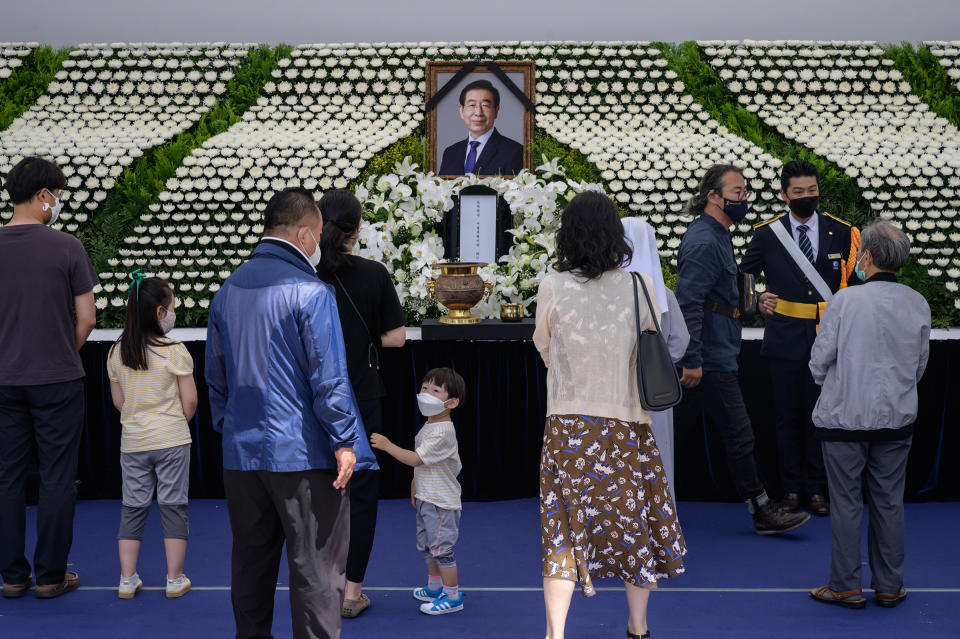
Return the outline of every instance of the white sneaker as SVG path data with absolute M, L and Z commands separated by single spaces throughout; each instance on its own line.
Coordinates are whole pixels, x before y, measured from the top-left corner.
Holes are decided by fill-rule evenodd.
M 457 612 L 464 610 L 463 601 L 463 595 L 461 592 L 456 600 L 448 597 L 446 593 L 442 593 L 433 602 L 421 604 L 420 608 L 421 612 L 430 615 L 439 615 Z
M 166 584 L 166 598 L 177 598 L 182 596 L 191 590 L 191 582 L 184 573 L 176 579 L 167 579 Z
M 132 599 L 142 588 L 142 581 L 136 572 L 131 578 L 121 578 L 121 579 L 118 589 L 118 597 L 122 599 Z

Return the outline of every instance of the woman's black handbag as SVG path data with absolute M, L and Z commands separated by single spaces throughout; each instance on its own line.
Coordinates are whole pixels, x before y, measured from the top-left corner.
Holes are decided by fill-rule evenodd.
M 644 281 L 639 273 L 632 273 L 635 308 L 635 316 L 638 338 L 637 357 L 637 380 L 641 404 L 646 411 L 663 411 L 678 405 L 682 398 L 682 389 L 676 368 L 660 329 L 659 321 L 654 310 Z M 640 330 L 640 308 L 637 283 L 638 279 L 643 290 L 647 305 L 655 326 L 655 330 Z

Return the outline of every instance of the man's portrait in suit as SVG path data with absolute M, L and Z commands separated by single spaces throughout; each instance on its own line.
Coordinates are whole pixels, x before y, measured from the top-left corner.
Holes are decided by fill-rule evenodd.
M 523 144 L 501 134 L 494 125 L 500 108 L 500 92 L 489 80 L 473 80 L 460 91 L 458 113 L 467 130 L 467 138 L 445 147 L 439 170 L 439 175 L 456 175 L 472 173 L 480 175 L 516 175 L 523 167 Z
M 532 168 L 531 146 L 533 137 L 534 63 L 530 61 L 508 61 L 493 63 L 480 63 L 468 73 L 462 73 L 465 63 L 449 61 L 427 61 L 427 132 L 430 142 L 429 169 L 440 176 L 460 176 L 470 174 L 482 176 L 514 176 L 525 168 Z

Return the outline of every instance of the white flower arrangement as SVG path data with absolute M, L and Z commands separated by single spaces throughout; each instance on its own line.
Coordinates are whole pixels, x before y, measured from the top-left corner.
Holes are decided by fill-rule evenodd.
M 409 320 L 418 323 L 437 310 L 437 304 L 427 296 L 426 284 L 438 276 L 430 265 L 443 261 L 444 247 L 436 229 L 445 212 L 454 205 L 453 199 L 462 187 L 477 184 L 489 186 L 501 194 L 509 205 L 514 217 L 514 243 L 508 254 L 501 258 L 500 263 L 480 269 L 481 276 L 494 284 L 494 293 L 475 307 L 475 312 L 483 318 L 497 317 L 500 302 L 518 302 L 528 306 L 533 302 L 539 283 L 548 271 L 555 253 L 555 234 L 562 206 L 577 193 L 588 189 L 603 190 L 601 185 L 579 183 L 566 179 L 557 159 L 546 161 L 532 173 L 524 171 L 512 178 L 466 176 L 450 180 L 423 173 L 408 158 L 395 165 L 393 174 L 371 177 L 356 192 L 365 209 L 365 219 L 361 225 L 355 254 L 383 263 L 394 278 L 396 290 Z

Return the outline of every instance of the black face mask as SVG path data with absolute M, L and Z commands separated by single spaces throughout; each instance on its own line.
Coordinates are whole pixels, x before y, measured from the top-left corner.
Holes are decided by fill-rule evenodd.
M 799 218 L 805 220 L 815 213 L 818 207 L 819 197 L 815 195 L 806 197 L 792 199 L 788 203 L 790 210 Z

